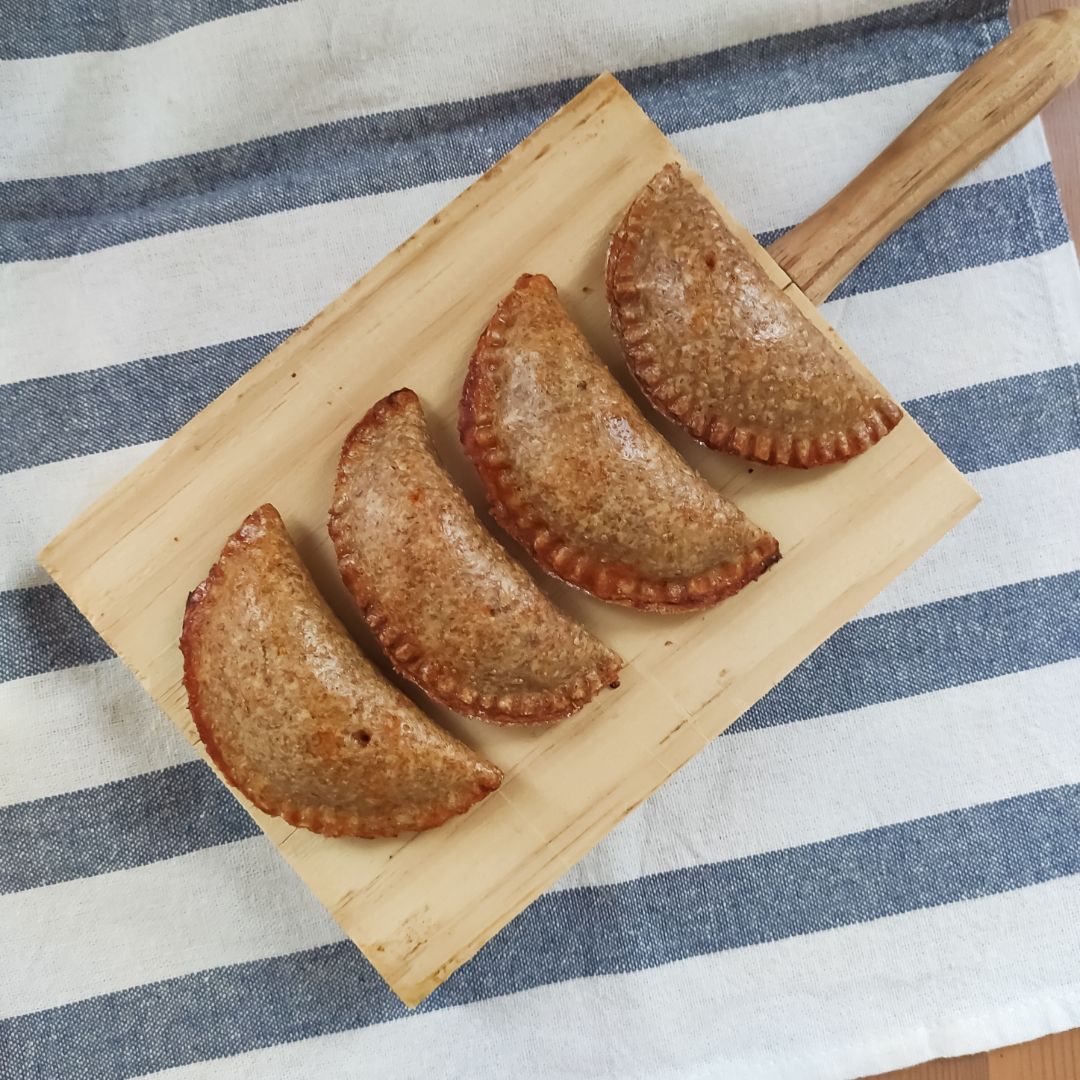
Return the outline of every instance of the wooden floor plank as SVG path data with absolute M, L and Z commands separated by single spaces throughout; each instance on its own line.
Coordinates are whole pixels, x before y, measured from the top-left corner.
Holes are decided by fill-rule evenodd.
M 954 1058 L 941 1059 L 879 1075 L 871 1080 L 1080 1080 L 1080 1028 L 1028 1042 L 986 1052 Z
M 1073 238 L 1080 236 L 1080 79 L 1061 93 L 1041 113 L 1065 212 Z M 1011 18 L 1014 24 L 1051 10 L 1080 6 L 1080 0 L 1013 0 Z

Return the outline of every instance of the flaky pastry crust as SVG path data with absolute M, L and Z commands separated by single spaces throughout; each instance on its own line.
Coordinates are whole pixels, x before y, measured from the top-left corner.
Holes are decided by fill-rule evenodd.
M 468 809 L 500 785 L 500 771 L 432 722 L 370 665 L 322 598 L 301 561 L 275 508 L 267 503 L 251 514 L 227 543 L 208 576 L 188 597 L 180 645 L 190 711 L 206 750 L 227 780 L 262 810 L 298 826 L 331 836 L 380 837 L 431 828 Z
M 343 579 L 394 666 L 436 700 L 461 713 L 503 723 L 543 723 L 572 714 L 604 686 L 616 682 L 622 661 L 584 628 L 559 611 L 478 520 L 469 502 L 442 466 L 429 437 L 420 401 L 412 390 L 402 389 L 379 401 L 347 436 L 341 454 L 329 524 Z
M 605 600 L 649 611 L 678 612 L 714 605 L 760 575 L 779 557 L 778 542 L 705 482 L 644 418 L 564 311 L 553 284 L 543 275 L 523 275 L 499 306 L 479 340 L 471 360 L 460 405 L 459 428 L 463 444 L 485 485 L 494 516 L 550 573 Z
M 606 281 L 612 324 L 634 375 L 652 404 L 708 446 L 768 464 L 810 467 L 845 460 L 861 453 L 885 436 L 903 417 L 899 406 L 841 353 L 780 288 L 721 219 L 714 206 L 682 174 L 678 164 L 668 164 L 637 195 L 612 238 L 607 258 Z

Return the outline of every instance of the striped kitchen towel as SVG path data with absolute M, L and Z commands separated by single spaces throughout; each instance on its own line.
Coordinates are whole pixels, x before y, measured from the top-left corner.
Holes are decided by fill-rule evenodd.
M 1080 279 L 1037 122 L 872 255 L 826 304 L 827 316 L 983 494 L 981 508 L 681 772 L 415 1012 L 405 1010 L 33 559 L 50 535 L 603 69 L 613 69 L 741 219 L 765 237 L 798 221 L 847 180 L 963 68 L 1007 31 L 1004 0 L 752 0 L 473 2 L 190 0 L 183 4 L 8 0 L 0 13 L 0 1076 L 98 1079 L 161 1072 L 204 1078 L 844 1077 L 1032 1037 L 1080 1023 Z

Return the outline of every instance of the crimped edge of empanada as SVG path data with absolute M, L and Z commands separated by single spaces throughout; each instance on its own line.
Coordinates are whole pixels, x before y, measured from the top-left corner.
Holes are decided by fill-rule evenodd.
M 201 623 L 209 612 L 214 592 L 223 583 L 225 563 L 238 555 L 265 531 L 268 522 L 274 527 L 285 528 L 279 513 L 272 504 L 267 503 L 254 510 L 229 538 L 207 576 L 189 595 L 186 603 L 180 645 L 184 661 L 183 682 L 187 694 L 189 710 L 204 748 L 226 782 L 240 792 L 264 813 L 284 819 L 288 824 L 331 837 L 346 836 L 369 839 L 393 837 L 404 833 L 434 828 L 466 811 L 500 786 L 503 778 L 501 770 L 470 750 L 478 765 L 476 781 L 468 799 L 439 806 L 433 803 L 428 816 L 411 819 L 406 827 L 392 818 L 344 811 L 337 807 L 302 805 L 289 799 L 279 800 L 267 797 L 265 786 L 256 779 L 240 775 L 230 764 L 216 740 L 213 726 L 201 705 L 197 677 Z
M 420 407 L 419 399 L 411 389 L 403 388 L 378 401 L 347 435 L 340 456 L 328 528 L 336 552 L 341 576 L 365 620 L 396 671 L 419 686 L 429 697 L 459 713 L 506 725 L 548 723 L 574 714 L 606 686 L 617 686 L 622 660 L 606 646 L 607 663 L 583 671 L 573 680 L 553 689 L 507 692 L 499 695 L 478 692 L 457 669 L 433 656 L 425 654 L 421 644 L 403 628 L 393 612 L 377 600 L 357 566 L 339 522 L 338 503 L 344 497 L 348 460 L 354 445 L 364 432 L 384 422 L 393 412 Z
M 609 562 L 568 542 L 530 507 L 526 493 L 516 488 L 510 480 L 509 457 L 494 428 L 495 392 L 488 374 L 505 347 L 506 333 L 514 318 L 517 298 L 523 290 L 538 287 L 555 291 L 555 287 L 545 275 L 521 275 L 511 293 L 501 301 L 479 339 L 469 365 L 460 403 L 459 432 L 465 451 L 477 469 L 488 496 L 494 518 L 553 576 L 604 600 L 640 610 L 664 613 L 678 613 L 709 607 L 734 594 L 761 575 L 780 558 L 778 541 L 768 533 L 737 559 L 719 565 L 689 579 L 653 579 L 626 562 Z
M 806 468 L 844 461 L 863 453 L 895 427 L 905 414 L 889 397 L 877 394 L 868 397 L 864 416 L 844 432 L 823 431 L 812 437 L 795 438 L 781 431 L 756 429 L 694 409 L 688 395 L 667 391 L 658 347 L 651 339 L 648 321 L 643 319 L 638 289 L 624 263 L 634 259 L 644 242 L 641 221 L 653 199 L 683 179 L 678 162 L 665 165 L 632 201 L 610 241 L 606 263 L 605 281 L 613 331 L 621 344 L 630 370 L 650 402 L 664 415 L 682 426 L 697 440 L 714 449 L 731 453 L 759 463 Z

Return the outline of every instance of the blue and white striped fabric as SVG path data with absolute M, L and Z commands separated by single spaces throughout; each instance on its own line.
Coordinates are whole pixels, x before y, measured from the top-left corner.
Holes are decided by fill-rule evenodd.
M 831 195 L 958 72 L 1006 32 L 1004 0 L 733 0 L 447 3 L 197 0 L 180 5 L 7 1 L 0 16 L 0 932 L 0 1076 L 105 1078 L 161 1072 L 193 1077 L 842 1077 L 1019 1040 L 1080 1023 L 1080 396 L 1080 280 L 1037 123 L 878 250 L 829 301 L 826 314 L 983 493 L 979 510 L 741 719 L 414 1013 L 405 1010 L 34 561 L 34 552 L 72 516 L 411 231 L 601 69 L 612 68 L 745 223 L 770 238 Z

